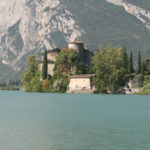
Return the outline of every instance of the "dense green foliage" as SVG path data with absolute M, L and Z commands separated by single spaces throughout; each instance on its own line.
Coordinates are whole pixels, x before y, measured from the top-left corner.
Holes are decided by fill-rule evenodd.
M 47 51 L 45 49 L 44 55 L 42 69 L 42 76 L 43 80 L 47 79 L 48 69 L 48 64 L 47 55 Z
M 150 75 L 144 75 L 143 78 L 143 86 L 144 86 L 150 83 Z
M 10 86 L 6 86 L 4 87 L 0 87 L 0 90 L 9 90 L 16 91 L 20 90 L 20 87 L 17 87 L 13 86 L 15 87 Z
M 77 64 L 77 69 L 76 74 L 92 74 L 93 73 L 93 69 L 87 66 L 80 62 Z
M 38 57 L 34 55 L 30 55 L 29 57 L 28 55 L 27 62 L 27 67 L 22 77 L 22 81 L 24 86 L 24 90 L 27 92 L 41 92 L 42 84 L 40 80 L 39 62 L 37 58 Z
M 150 59 L 144 59 L 143 62 L 143 71 L 145 75 L 150 75 Z
M 61 72 L 65 74 L 66 76 L 70 77 L 71 73 L 72 72 L 73 72 L 77 69 L 74 67 L 76 67 L 79 61 L 79 57 L 78 53 L 74 50 L 73 49 L 69 49 L 65 48 L 67 49 L 62 50 L 58 56 L 56 57 L 56 61 L 57 69 Z
M 115 48 L 109 47 L 105 48 L 101 47 L 96 52 L 93 58 L 94 69 L 95 73 L 95 77 L 93 81 L 97 91 L 98 92 L 110 91 L 110 93 L 117 93 L 120 87 L 124 85 L 124 81 L 123 79 L 126 72 L 126 69 L 124 63 L 125 52 L 122 48 L 116 47 Z
M 42 86 L 42 92 L 49 92 L 50 91 L 49 87 L 50 85 L 50 80 L 46 79 L 44 81 L 43 79 Z
M 148 95 L 150 95 L 150 83 L 146 85 L 141 89 L 139 94 Z
M 58 70 L 55 70 L 53 74 L 50 86 L 50 92 L 62 93 L 66 92 L 68 84 L 69 84 L 69 80 L 68 77 L 63 74 Z

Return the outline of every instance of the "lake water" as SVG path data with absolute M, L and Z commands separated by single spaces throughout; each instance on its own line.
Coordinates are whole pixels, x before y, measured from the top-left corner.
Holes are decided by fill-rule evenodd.
M 137 96 L 115 95 L 117 96 L 109 95 L 78 95 L 56 94 L 41 94 L 25 93 L 21 91 L 12 92 L 2 91 L 0 93 L 0 150 L 150 150 L 150 96 Z

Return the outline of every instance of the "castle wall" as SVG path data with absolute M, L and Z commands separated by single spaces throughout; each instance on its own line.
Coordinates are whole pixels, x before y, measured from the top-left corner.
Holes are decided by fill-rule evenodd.
M 75 50 L 79 53 L 80 50 L 83 50 L 83 44 L 74 44 L 70 43 L 69 45 L 68 43 L 68 48 L 70 49 L 74 49 Z
M 94 86 L 93 88 L 91 82 L 92 78 L 87 78 L 81 77 L 79 78 L 70 78 L 70 82 L 68 88 L 66 92 L 69 93 L 88 93 L 86 94 L 94 93 L 95 89 Z
M 53 72 L 55 65 L 54 63 L 48 63 L 48 75 L 51 75 L 52 77 L 53 73 Z
M 91 53 L 89 51 L 85 50 L 84 51 L 84 64 L 85 64 L 90 67 L 92 67 L 92 57 L 93 57 Z
M 71 90 L 76 90 L 87 89 L 91 89 L 91 79 L 89 78 L 71 78 L 70 80 L 69 87 L 67 87 Z
M 48 75 L 52 75 L 51 76 L 53 75 L 53 70 L 55 66 L 55 64 L 53 63 L 48 63 Z M 39 70 L 42 71 L 42 68 L 43 64 L 41 63 L 39 67 Z
M 58 56 L 58 53 L 56 52 L 52 53 L 48 53 L 47 56 L 48 61 L 52 61 L 55 62 L 56 60 L 56 56 Z

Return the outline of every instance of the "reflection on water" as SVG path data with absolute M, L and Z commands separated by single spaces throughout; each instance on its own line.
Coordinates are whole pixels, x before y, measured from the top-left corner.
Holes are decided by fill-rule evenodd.
M 128 96 L 90 95 L 74 95 L 52 94 L 38 94 L 19 92 L 8 92 L 2 91 L 0 94 L 0 150 L 150 150 L 150 103 L 149 96 Z

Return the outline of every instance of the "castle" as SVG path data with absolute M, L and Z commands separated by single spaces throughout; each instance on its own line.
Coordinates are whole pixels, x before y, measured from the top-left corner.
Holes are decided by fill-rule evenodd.
M 76 51 L 79 55 L 79 60 L 85 65 L 89 67 L 92 67 L 92 61 L 93 53 L 84 47 L 84 43 L 78 40 L 77 41 L 73 41 L 69 43 L 68 44 L 67 48 L 69 49 L 67 50 L 72 49 L 76 50 Z M 48 67 L 48 75 L 52 76 L 53 75 L 53 71 L 55 66 L 56 58 L 58 56 L 62 49 L 56 48 L 55 49 L 49 50 L 47 51 Z M 42 70 L 43 59 L 44 57 L 44 53 L 42 53 L 41 61 L 40 66 L 40 70 Z

